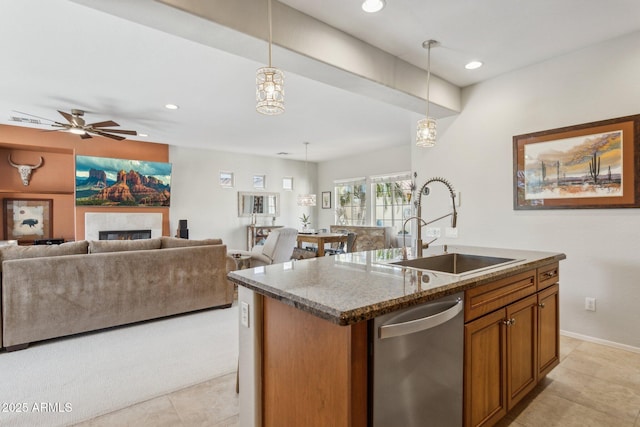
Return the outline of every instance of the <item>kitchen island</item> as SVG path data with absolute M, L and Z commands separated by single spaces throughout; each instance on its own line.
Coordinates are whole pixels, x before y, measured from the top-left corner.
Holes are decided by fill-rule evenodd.
M 415 269 L 389 264 L 402 258 L 399 249 L 376 250 L 291 262 L 229 273 L 229 278 L 239 285 L 239 302 L 241 314 L 240 339 L 240 417 L 242 426 L 366 426 L 370 411 L 369 345 L 372 333 L 367 325 L 376 317 L 461 292 L 465 294 L 465 390 L 464 425 L 490 425 L 499 419 L 547 373 L 538 366 L 543 358 L 557 359 L 557 298 L 558 262 L 566 257 L 559 253 L 459 246 L 435 246 L 426 251 L 424 256 L 434 256 L 446 252 L 506 258 L 514 260 L 505 264 L 464 274 L 451 274 Z M 536 323 L 536 330 L 530 329 L 529 346 L 524 349 L 522 336 L 508 340 L 517 316 L 530 314 L 518 319 L 518 325 Z M 508 355 L 510 349 L 530 354 L 529 366 L 518 365 L 511 387 L 503 371 L 514 365 L 516 355 Z M 495 388 L 495 395 L 483 393 L 482 401 L 471 400 L 476 387 Z M 556 307 L 554 316 L 538 316 L 539 304 Z M 554 299 L 538 303 L 539 291 L 555 289 Z M 491 354 L 480 355 L 473 347 L 486 349 L 488 344 L 495 344 Z M 483 372 L 471 372 L 480 357 L 483 361 Z M 557 363 L 552 360 L 544 366 L 548 370 Z M 541 338 L 544 344 L 544 356 L 540 357 Z M 539 329 L 538 320 L 544 318 L 545 326 Z

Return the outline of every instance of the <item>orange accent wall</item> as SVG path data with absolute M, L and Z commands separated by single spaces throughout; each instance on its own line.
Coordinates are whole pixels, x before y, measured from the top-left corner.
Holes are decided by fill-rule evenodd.
M 168 145 L 155 143 L 128 140 L 118 141 L 100 137 L 83 140 L 79 137 L 66 132 L 44 132 L 39 129 L 4 125 L 0 125 L 0 199 L 13 198 L 53 199 L 53 238 L 63 237 L 67 240 L 83 240 L 85 230 L 84 217 L 86 212 L 146 212 L 163 214 L 163 235 L 169 235 L 169 208 L 133 208 L 129 207 L 117 208 L 75 206 L 75 155 L 80 155 L 164 162 L 168 162 L 169 152 Z M 44 158 L 43 166 L 33 171 L 29 186 L 24 186 L 16 169 L 9 164 L 7 158 L 10 154 L 15 164 L 38 164 L 40 156 Z M 0 232 L 0 240 L 5 239 L 3 228 Z M 4 224 L 3 211 L 0 216 Z

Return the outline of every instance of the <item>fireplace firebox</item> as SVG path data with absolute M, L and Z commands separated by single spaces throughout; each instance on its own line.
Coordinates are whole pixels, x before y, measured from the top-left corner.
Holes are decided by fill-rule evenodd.
M 121 230 L 103 231 L 99 231 L 99 240 L 126 240 L 151 239 L 151 229 L 145 230 Z

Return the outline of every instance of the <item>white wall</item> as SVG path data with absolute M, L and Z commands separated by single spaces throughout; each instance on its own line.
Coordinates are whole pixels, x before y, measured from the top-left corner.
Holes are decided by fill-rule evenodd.
M 439 120 L 439 145 L 431 149 L 412 148 L 412 166 L 418 173 L 418 186 L 429 176 L 441 175 L 449 179 L 462 194 L 459 221 L 460 238 L 448 242 L 487 246 L 534 249 L 564 252 L 568 258 L 561 263 L 561 328 L 571 332 L 640 348 L 640 209 L 513 211 L 513 183 L 512 138 L 516 135 L 640 113 L 640 32 L 517 71 L 465 89 L 462 113 L 457 117 Z M 447 197 L 435 195 L 427 200 L 427 209 L 433 206 L 446 211 Z M 584 297 L 597 297 L 597 312 L 584 311 Z
M 171 235 L 175 234 L 180 219 L 188 219 L 189 237 L 193 239 L 213 238 L 222 238 L 229 249 L 246 249 L 246 226 L 250 224 L 250 217 L 238 217 L 238 191 L 260 191 L 280 193 L 281 208 L 280 215 L 276 220 L 277 225 L 300 228 L 301 224 L 298 218 L 304 213 L 310 214 L 314 221 L 315 213 L 312 208 L 297 207 L 296 201 L 299 192 L 315 191 L 316 163 L 308 162 L 309 184 L 306 177 L 305 162 L 285 159 L 245 155 L 218 151 L 186 148 L 170 146 L 169 157 L 172 167 L 172 197 L 170 211 L 170 225 Z M 229 171 L 234 173 L 235 183 L 234 188 L 224 188 L 219 185 L 219 171 Z M 266 190 L 257 190 L 253 188 L 252 175 L 266 175 Z M 282 177 L 293 176 L 293 191 L 283 191 L 282 186 Z M 257 223 L 271 225 L 271 218 L 258 217 Z
M 314 222 L 313 228 L 326 228 L 335 223 L 335 203 L 334 180 L 364 177 L 402 172 L 411 170 L 411 149 L 410 136 L 408 131 L 406 145 L 361 154 L 318 163 L 318 226 Z M 332 209 L 321 209 L 321 192 L 331 191 L 332 201 Z M 371 224 L 371 209 L 367 209 L 367 225 Z

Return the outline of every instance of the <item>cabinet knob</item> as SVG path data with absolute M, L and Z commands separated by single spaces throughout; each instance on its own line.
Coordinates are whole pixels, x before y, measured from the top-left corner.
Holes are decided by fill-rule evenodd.
M 502 321 L 503 324 L 507 326 L 511 326 L 515 324 L 516 320 L 513 318 L 509 319 L 506 319 Z
M 544 308 L 545 307 L 545 303 L 543 302 L 542 302 L 537 305 L 541 308 Z

